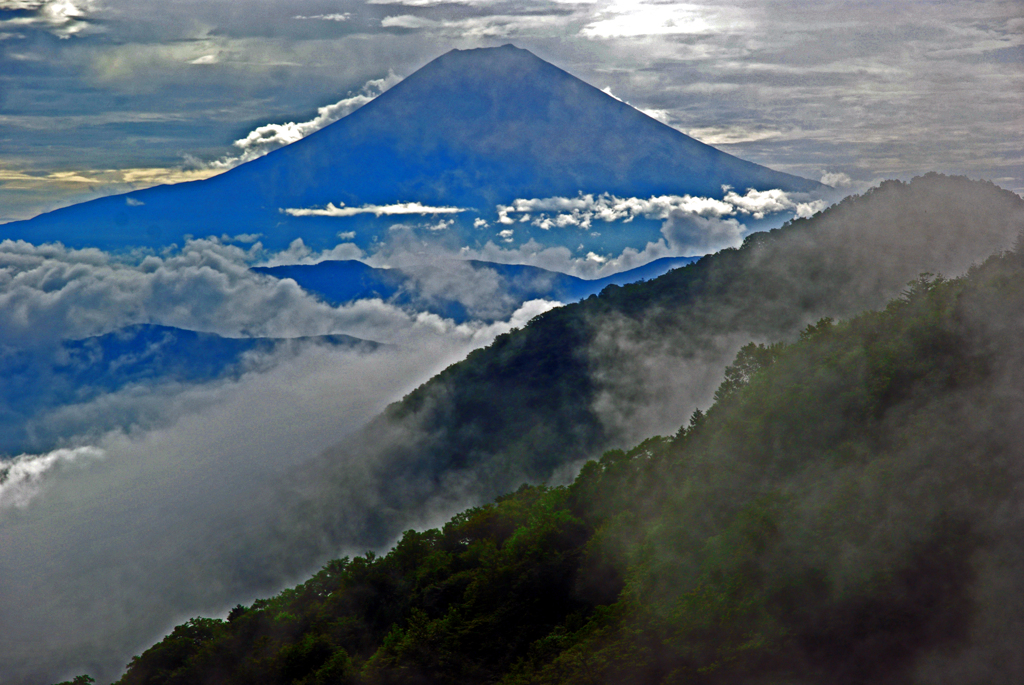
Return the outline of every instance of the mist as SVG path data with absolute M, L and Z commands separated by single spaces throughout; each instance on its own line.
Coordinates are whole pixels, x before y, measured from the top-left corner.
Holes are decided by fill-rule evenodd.
M 600 312 L 590 316 L 591 342 L 586 350 L 597 386 L 592 406 L 618 447 L 627 447 L 653 434 L 673 435 L 696 409 L 707 409 L 727 367 L 743 344 L 794 340 L 802 329 L 824 317 L 840 319 L 883 306 L 923 272 L 955 278 L 992 255 L 1011 248 L 1024 225 L 1024 209 L 1018 196 L 987 184 L 931 174 L 907 183 L 889 181 L 861 196 L 852 196 L 808 221 L 797 220 L 785 229 L 749 235 L 742 250 L 721 252 L 699 287 L 679 292 L 674 299 L 656 302 L 638 312 Z
M 63 413 L 86 417 L 114 415 L 141 404 L 161 407 L 152 421 L 95 435 L 79 451 L 22 456 L 15 463 L 40 465 L 32 478 L 7 478 L 0 486 L 0 593 L 6 598 L 0 613 L 0 642 L 5 680 L 33 682 L 86 670 L 100 680 L 117 678 L 125 662 L 179 622 L 195 614 L 223 614 L 231 605 L 275 592 L 340 552 L 321 539 L 296 541 L 294 529 L 281 536 L 279 483 L 295 468 L 343 438 L 402 395 L 489 338 L 479 335 L 421 336 L 416 347 L 398 345 L 365 352 L 309 342 L 262 359 L 241 377 L 190 387 L 131 388 L 102 397 L 89 404 L 63 408 Z M 493 330 L 506 329 L 531 314 L 525 307 L 514 321 L 498 324 Z
M 673 435 L 686 423 L 695 409 L 708 407 L 725 369 L 744 343 L 795 340 L 803 329 L 823 317 L 842 319 L 885 304 L 923 271 L 956 276 L 995 253 L 1011 248 L 1024 223 L 1020 198 L 988 184 L 932 175 L 908 183 L 892 182 L 807 220 L 774 232 L 751 235 L 742 249 L 724 251 L 648 284 L 609 289 L 600 297 L 544 314 L 515 335 L 499 337 L 492 346 L 438 376 L 343 443 L 333 446 L 296 476 L 288 502 L 296 520 L 316 521 L 306 535 L 373 547 L 391 541 L 402 529 L 435 523 L 459 503 L 482 502 L 525 483 L 558 478 L 607 448 L 628 446 L 654 434 Z
M 40 397 L 40 409 L 28 419 L 30 443 L 46 446 L 45 452 L 14 453 L 0 463 L 0 652 L 3 682 L 51 682 L 86 671 L 101 681 L 117 678 L 128 661 L 181 621 L 198 614 L 223 614 L 234 604 L 270 594 L 299 579 L 342 551 L 323 535 L 298 539 L 299 522 L 284 515 L 283 486 L 299 468 L 433 375 L 504 332 L 559 304 L 540 300 L 524 303 L 506 321 L 456 323 L 433 314 L 404 309 L 377 299 L 334 308 L 303 292 L 295 283 L 250 272 L 247 264 L 265 257 L 258 243 L 246 248 L 206 238 L 160 254 L 122 255 L 6 241 L 0 245 L 0 311 L 7 356 L 20 348 L 59 368 L 86 369 L 98 362 L 99 348 L 71 357 L 61 351 L 62 340 L 119 331 L 139 323 L 167 325 L 231 336 L 271 336 L 219 376 L 198 381 L 158 377 L 132 378 L 110 392 L 78 393 L 80 400 L 49 402 L 46 368 L 16 388 L 22 395 L 3 398 L 14 407 Z M 338 344 L 321 336 L 343 332 L 381 344 Z M 105 359 L 113 368 L 134 359 Z

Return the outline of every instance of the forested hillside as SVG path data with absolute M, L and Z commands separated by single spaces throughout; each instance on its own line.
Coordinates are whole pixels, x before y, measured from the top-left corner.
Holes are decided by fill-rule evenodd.
M 1024 223 L 1024 200 L 989 183 L 931 174 L 908 183 L 889 181 L 864 195 L 852 197 L 810 219 L 797 220 L 778 230 L 750 236 L 741 248 L 722 251 L 651 281 L 606 289 L 600 295 L 544 314 L 449 368 L 393 406 L 358 435 L 347 437 L 283 492 L 283 509 L 295 512 L 281 519 L 281 536 L 300 544 L 349 545 L 378 548 L 410 526 L 430 524 L 471 502 L 484 502 L 525 482 L 542 482 L 608 449 L 633 444 L 652 434 L 672 432 L 695 408 L 708 406 L 725 367 L 744 343 L 793 340 L 805 326 L 823 317 L 843 318 L 882 305 L 922 271 L 954 276 L 1011 244 Z
M 1024 255 L 1011 251 L 973 267 L 964 278 L 918 277 L 884 308 L 841 321 L 820 318 L 788 342 L 771 340 L 743 345 L 714 394 L 714 403 L 669 437 L 655 437 L 587 463 L 570 486 L 529 486 L 457 515 L 441 528 L 405 534 L 389 554 L 332 561 L 307 582 L 270 599 L 235 608 L 226 621 L 196 617 L 132 661 L 119 685 L 170 684 L 483 683 L 1017 683 L 1024 677 L 1024 446 L 1024 346 Z M 602 309 L 636 317 L 643 307 L 613 296 L 600 298 L 573 313 L 550 316 L 445 374 L 465 379 L 506 366 L 553 324 Z M 729 260 L 755 260 L 797 227 L 759 239 L 687 279 L 671 274 L 645 301 L 684 300 L 693 289 L 715 290 L 714 273 L 728 274 Z M 502 444 L 516 434 L 499 426 L 494 447 L 528 455 L 528 443 Z M 391 413 L 414 412 L 427 401 L 423 389 Z M 581 430 L 574 454 L 601 442 Z M 539 365 L 535 377 L 555 377 L 556 367 Z

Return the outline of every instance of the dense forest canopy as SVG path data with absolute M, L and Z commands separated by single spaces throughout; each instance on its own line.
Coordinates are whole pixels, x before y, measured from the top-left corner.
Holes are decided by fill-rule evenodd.
M 307 581 L 274 597 L 234 608 L 226 620 L 194 618 L 133 660 L 118 685 L 196 683 L 507 683 L 1014 683 L 1024 676 L 1024 596 L 1023 443 L 1024 401 L 1024 255 L 1011 251 L 992 257 L 957 279 L 921 274 L 883 308 L 843 320 L 819 319 L 791 340 L 742 345 L 710 405 L 669 437 L 654 437 L 588 462 L 568 487 L 527 486 L 457 515 L 440 528 L 406 532 L 389 553 L 333 560 Z M 513 335 L 495 347 L 517 343 Z

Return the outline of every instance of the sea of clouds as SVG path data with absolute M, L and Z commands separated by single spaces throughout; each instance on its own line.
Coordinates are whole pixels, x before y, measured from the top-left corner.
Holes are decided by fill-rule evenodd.
M 0 655 L 0 679 L 9 682 L 55 679 L 87 670 L 100 679 L 116 677 L 127 660 L 189 615 L 221 613 L 234 604 L 270 594 L 314 569 L 331 550 L 310 548 L 305 556 L 271 550 L 261 531 L 272 529 L 278 513 L 271 504 L 276 483 L 449 364 L 558 303 L 528 301 L 505 321 L 455 323 L 431 313 L 406 310 L 375 298 L 334 308 L 303 291 L 294 283 L 250 271 L 249 265 L 283 259 L 264 252 L 259 244 L 207 238 L 161 252 L 122 254 L 9 241 L 0 242 L 0 355 L 60 353 L 62 341 L 106 334 L 139 324 L 155 324 L 231 337 L 265 337 L 281 343 L 244 355 L 237 372 L 194 383 L 157 377 L 138 379 L 116 390 L 49 407 L 31 418 L 35 435 L 46 435 L 53 449 L 0 454 Z M 341 333 L 383 344 L 375 346 L 340 345 L 316 336 Z M 30 401 L 35 388 L 18 386 L 21 397 L 4 398 L 8 406 Z M 58 360 L 54 363 L 91 364 L 89 357 Z

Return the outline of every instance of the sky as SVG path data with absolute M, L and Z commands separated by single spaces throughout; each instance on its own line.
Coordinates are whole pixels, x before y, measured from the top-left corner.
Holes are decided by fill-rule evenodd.
M 157 4 L 128 0 L 0 0 L 0 221 L 22 218 L 99 195 L 207 176 L 258 153 L 260 139 L 293 140 L 335 120 L 445 51 L 514 43 L 686 133 L 739 157 L 854 191 L 886 178 L 909 178 L 931 170 L 987 179 L 1016 192 L 1024 192 L 1024 4 L 1018 0 L 863 2 L 850 3 L 801 0 L 679 3 L 632 0 L 513 2 L 489 1 L 168 0 Z

